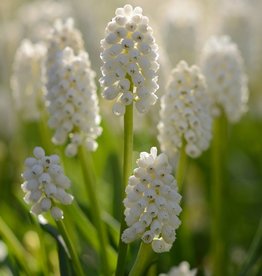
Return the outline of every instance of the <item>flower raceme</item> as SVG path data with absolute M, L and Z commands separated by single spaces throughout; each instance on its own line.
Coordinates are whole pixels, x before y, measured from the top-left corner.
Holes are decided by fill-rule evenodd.
M 95 77 L 95 73 L 91 70 L 89 58 L 86 52 L 82 52 L 76 56 L 71 48 L 65 48 L 61 54 L 57 72 L 60 80 L 58 85 L 52 88 L 52 93 L 47 94 L 47 98 L 50 103 L 48 109 L 50 113 L 49 126 L 56 129 L 53 139 L 54 143 L 59 144 L 64 144 L 69 137 L 70 141 L 66 148 L 66 156 L 74 156 L 77 154 L 78 146 L 84 143 L 87 149 L 91 151 L 96 150 L 97 146 L 96 138 L 101 134 L 102 130 L 99 125 L 101 120 L 99 113 L 98 101 L 96 93 Z
M 211 138 L 211 132 L 212 120 L 210 110 L 210 101 L 209 96 L 206 90 L 205 78 L 201 73 L 198 67 L 194 65 L 190 67 L 188 65 L 185 61 L 181 61 L 172 72 L 167 88 L 167 93 L 161 98 L 161 108 L 160 115 L 161 119 L 158 125 L 159 134 L 158 139 L 161 146 L 161 150 L 167 154 L 171 160 L 176 160 L 180 149 L 184 142 L 186 154 L 194 158 L 198 157 L 202 152 L 208 148 Z
M 154 251 L 158 253 L 171 250 L 172 245 L 176 238 L 175 230 L 179 227 L 180 223 L 178 216 L 182 210 L 179 204 L 181 196 L 177 191 L 177 186 L 176 181 L 171 174 L 172 169 L 168 162 L 168 157 L 163 153 L 157 156 L 157 149 L 153 146 L 149 153 L 144 152 L 140 153 L 140 157 L 137 161 L 138 168 L 134 169 L 134 174 L 129 179 L 128 185 L 126 188 L 126 197 L 124 201 L 125 209 L 125 218 L 128 228 L 123 232 L 122 237 L 123 242 L 128 243 L 140 238 L 146 243 L 151 243 Z
M 51 215 L 55 220 L 59 220 L 63 218 L 63 211 L 55 205 L 58 201 L 61 204 L 67 205 L 71 204 L 73 200 L 73 196 L 65 191 L 65 190 L 69 188 L 71 184 L 70 180 L 64 175 L 62 167 L 60 165 L 59 157 L 56 155 L 46 156 L 44 150 L 40 147 L 36 147 L 33 152 L 35 157 L 30 157 L 25 160 L 25 170 L 22 175 L 25 182 L 21 185 L 22 189 L 26 194 L 24 198 L 25 202 L 29 204 L 32 204 L 31 211 L 34 215 L 39 215 L 44 212 L 50 211 Z
M 23 40 L 16 52 L 14 63 L 13 75 L 11 79 L 11 84 L 13 95 L 14 100 L 16 108 L 24 119 L 30 121 L 34 120 L 38 120 L 40 116 L 40 108 L 43 104 L 43 99 L 45 90 L 44 83 L 42 78 L 43 74 L 43 65 L 44 59 L 46 52 L 46 48 L 43 44 L 39 43 L 34 44 L 28 40 Z
M 242 115 L 247 109 L 248 96 L 247 79 L 243 67 L 243 60 L 236 44 L 231 41 L 230 37 L 226 36 L 222 36 L 218 37 L 211 37 L 207 42 L 203 50 L 201 59 L 202 69 L 207 81 L 208 89 L 209 94 L 210 94 L 213 106 L 213 112 L 215 116 L 220 115 L 222 107 L 229 121 L 233 123 L 239 121 Z
M 77 155 L 79 145 L 84 145 L 90 151 L 96 151 L 97 145 L 96 138 L 101 134 L 102 130 L 99 125 L 101 120 L 99 113 L 98 100 L 96 92 L 95 77 L 95 72 L 92 70 L 88 54 L 82 48 L 82 44 L 79 33 L 75 31 L 75 39 L 69 34 L 74 33 L 73 29 L 69 32 L 67 28 L 63 37 L 64 28 L 60 27 L 61 32 L 60 37 L 67 41 L 72 40 L 68 45 L 72 46 L 63 48 L 66 44 L 58 44 L 56 50 L 52 47 L 53 43 L 51 39 L 50 47 L 53 51 L 48 51 L 48 60 L 54 57 L 53 63 L 47 69 L 47 82 L 48 92 L 46 98 L 48 102 L 48 109 L 50 116 L 48 123 L 51 128 L 55 129 L 55 133 L 53 137 L 53 143 L 60 145 L 67 143 L 65 151 L 66 155 L 71 157 Z M 73 42 L 80 40 L 74 46 Z
M 108 100 L 117 99 L 113 106 L 113 112 L 117 115 L 123 115 L 125 112 L 125 106 L 129 105 L 134 102 L 136 107 L 139 112 L 143 113 L 148 111 L 151 105 L 155 104 L 157 97 L 155 94 L 158 88 L 156 73 L 159 67 L 158 60 L 158 47 L 155 42 L 152 32 L 152 28 L 148 24 L 149 21 L 147 17 L 142 15 L 142 10 L 139 6 L 134 8 L 130 5 L 126 5 L 122 8 L 118 8 L 115 13 L 116 15 L 106 27 L 106 37 L 101 42 L 102 49 L 101 58 L 104 64 L 101 68 L 103 77 L 99 80 L 104 89 L 103 93 L 103 97 Z

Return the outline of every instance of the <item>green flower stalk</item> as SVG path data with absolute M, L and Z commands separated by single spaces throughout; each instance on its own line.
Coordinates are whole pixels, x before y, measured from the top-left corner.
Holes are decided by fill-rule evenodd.
M 102 49 L 101 58 L 104 64 L 101 69 L 103 75 L 99 82 L 103 88 L 103 97 L 108 100 L 115 100 L 113 107 L 114 114 L 124 117 L 124 156 L 123 173 L 122 200 L 124 196 L 124 190 L 128 183 L 128 178 L 131 174 L 132 168 L 133 134 L 133 104 L 140 113 L 144 113 L 148 111 L 150 107 L 156 103 L 157 97 L 155 93 L 158 89 L 156 73 L 159 67 L 157 61 L 158 55 L 157 51 L 158 47 L 152 34 L 152 30 L 148 23 L 148 18 L 142 15 L 142 10 L 139 6 L 134 8 L 130 5 L 126 5 L 122 8 L 118 8 L 115 13 L 116 15 L 106 27 L 106 37 L 101 42 Z M 116 275 L 123 275 L 125 267 L 125 260 L 127 252 L 127 247 L 120 238 L 119 247 L 119 251 Z M 121 224 L 121 233 L 125 229 L 126 225 L 123 216 Z

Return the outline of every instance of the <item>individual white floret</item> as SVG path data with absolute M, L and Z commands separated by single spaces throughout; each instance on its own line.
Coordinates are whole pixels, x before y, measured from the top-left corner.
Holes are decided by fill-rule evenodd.
M 159 274 L 159 276 L 195 276 L 197 272 L 197 269 L 194 269 L 190 270 L 190 266 L 188 262 L 184 261 L 180 263 L 179 266 L 173 267 L 170 270 L 167 274 L 163 273 Z
M 221 114 L 221 110 L 222 108 L 230 122 L 235 122 L 239 121 L 244 112 L 247 110 L 248 95 L 247 78 L 244 72 L 243 61 L 240 53 L 236 44 L 231 41 L 230 37 L 226 36 L 221 36 L 219 37 L 211 37 L 207 42 L 203 50 L 201 59 L 202 69 L 207 81 L 208 89 L 212 102 L 214 115 L 217 116 Z
M 21 186 L 22 190 L 26 193 L 24 199 L 27 204 L 32 204 L 31 211 L 33 214 L 37 215 L 41 214 L 50 210 L 52 215 L 56 221 L 63 217 L 63 213 L 61 209 L 55 206 L 57 202 L 66 205 L 71 204 L 73 200 L 73 196 L 64 190 L 69 188 L 71 184 L 69 179 L 64 175 L 63 170 L 59 163 L 59 157 L 55 155 L 47 156 L 45 155 L 45 151 L 40 147 L 36 147 L 33 152 L 35 157 L 30 157 L 25 160 L 25 171 L 22 175 L 25 181 Z
M 180 149 L 184 142 L 186 154 L 194 158 L 198 157 L 202 152 L 208 148 L 211 137 L 211 129 L 212 119 L 210 111 L 210 99 L 206 89 L 205 79 L 196 65 L 189 67 L 185 61 L 181 61 L 172 72 L 167 88 L 166 94 L 162 97 L 161 102 L 160 121 L 158 125 L 159 134 L 158 139 L 161 146 L 161 150 L 167 154 L 171 160 L 176 160 Z
M 43 79 L 43 64 L 46 52 L 46 48 L 43 44 L 39 43 L 35 44 L 28 40 L 23 40 L 20 45 L 16 52 L 13 67 L 13 74 L 11 80 L 11 85 L 15 106 L 20 113 L 23 118 L 30 121 L 39 119 L 41 108 L 43 105 L 43 98 L 45 90 Z
M 116 15 L 107 26 L 105 31 L 106 37 L 101 42 L 102 49 L 101 58 L 104 64 L 101 68 L 102 76 L 100 83 L 104 89 L 102 94 L 105 99 L 110 100 L 116 99 L 112 109 L 115 115 L 124 115 L 126 106 L 134 102 L 137 109 L 140 113 L 144 113 L 148 111 L 150 107 L 155 104 L 157 97 L 155 94 L 158 88 L 157 79 L 158 78 L 156 73 L 159 67 L 157 62 L 158 56 L 158 47 L 152 34 L 152 30 L 148 23 L 148 18 L 142 14 L 142 10 L 139 6 L 134 8 L 130 5 L 126 5 L 116 10 Z M 140 93 L 142 89 L 144 92 Z
M 102 130 L 99 125 L 101 120 L 99 113 L 98 100 L 96 92 L 95 77 L 95 72 L 92 70 L 88 54 L 83 49 L 83 42 L 80 33 L 74 27 L 72 21 L 68 20 L 66 23 L 58 22 L 54 29 L 54 34 L 58 33 L 60 37 L 59 39 L 54 35 L 50 40 L 47 56 L 48 56 L 47 69 L 47 94 L 46 98 L 48 103 L 48 109 L 50 116 L 48 123 L 50 128 L 55 130 L 53 138 L 53 142 L 58 145 L 67 144 L 65 151 L 66 155 L 70 157 L 77 155 L 79 145 L 84 145 L 90 151 L 95 151 L 98 145 L 96 141 L 97 137 L 101 134 Z
M 168 157 L 163 153 L 157 156 L 157 149 L 153 146 L 149 153 L 144 152 L 140 153 L 140 157 L 137 161 L 138 168 L 134 169 L 134 174 L 129 179 L 128 185 L 126 188 L 126 197 L 124 201 L 125 211 L 125 218 L 128 228 L 122 234 L 122 240 L 126 243 L 130 243 L 135 240 L 141 238 L 144 243 L 150 243 L 154 251 L 158 253 L 169 251 L 176 238 L 175 230 L 181 225 L 178 216 L 182 210 L 179 205 L 181 197 L 177 190 L 176 182 L 172 174 L 172 169 L 168 162 Z M 169 196 L 173 194 L 174 196 Z

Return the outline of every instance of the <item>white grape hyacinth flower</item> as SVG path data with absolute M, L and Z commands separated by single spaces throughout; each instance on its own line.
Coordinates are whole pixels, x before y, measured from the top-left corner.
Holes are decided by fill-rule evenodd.
M 59 156 L 55 155 L 47 156 L 45 155 L 45 151 L 40 147 L 35 147 L 33 152 L 34 156 L 30 157 L 25 160 L 25 170 L 22 175 L 24 182 L 21 186 L 22 190 L 26 193 L 24 199 L 27 204 L 32 205 L 30 212 L 36 215 L 39 215 L 45 212 L 50 211 L 51 215 L 55 220 L 59 220 L 63 218 L 63 212 L 60 208 L 56 206 L 56 203 L 67 205 L 71 204 L 73 200 L 73 196 L 65 191 L 70 188 L 71 184 L 69 178 L 65 176 L 62 168 L 60 164 Z
M 197 269 L 194 269 L 190 270 L 190 266 L 188 262 L 184 261 L 180 263 L 179 266 L 175 267 L 172 267 L 168 273 L 167 274 L 163 273 L 159 274 L 159 276 L 195 276 L 197 273 Z
M 249 96 L 247 84 L 247 77 L 244 71 L 243 61 L 239 50 L 236 44 L 231 41 L 230 37 L 226 36 L 214 36 L 208 40 L 202 52 L 201 59 L 201 67 L 206 78 L 209 94 L 210 94 L 213 106 L 213 116 L 221 116 L 221 109 L 223 109 L 230 123 L 238 122 L 245 111 L 247 110 L 248 96 Z
M 101 54 L 101 58 L 103 62 L 101 69 L 103 75 L 100 79 L 100 83 L 103 88 L 103 97 L 108 100 L 116 100 L 113 106 L 113 112 L 117 115 L 124 115 L 126 107 L 134 102 L 137 110 L 141 113 L 147 112 L 151 106 L 155 104 L 157 100 L 156 92 L 158 88 L 157 80 L 158 78 L 156 73 L 159 68 L 158 60 L 158 47 L 153 36 L 152 28 L 148 25 L 149 19 L 142 14 L 142 10 L 139 6 L 134 8 L 130 5 L 126 5 L 122 8 L 116 9 L 115 16 L 106 27 L 106 37 L 101 42 L 101 46 L 103 50 Z
M 194 65 L 190 67 L 188 65 L 185 61 L 181 61 L 173 70 L 167 86 L 167 91 L 161 100 L 160 121 L 158 125 L 159 134 L 158 139 L 161 146 L 161 150 L 167 154 L 172 162 L 173 166 L 175 166 L 180 150 L 184 143 L 186 154 L 193 158 L 199 157 L 201 153 L 208 148 L 210 143 L 212 130 L 212 118 L 210 110 L 210 98 L 207 92 L 205 80 L 198 67 Z
M 68 47 L 72 48 L 75 54 L 79 54 L 82 51 L 84 51 L 84 43 L 82 35 L 78 29 L 74 25 L 74 20 L 71 18 L 64 20 L 56 20 L 52 29 L 49 34 L 47 41 L 47 46 L 46 69 L 46 86 L 48 91 L 50 92 L 50 89 L 56 85 L 58 85 L 59 77 L 57 72 L 59 63 L 58 57 L 65 48 Z
M 182 210 L 179 204 L 182 196 L 177 192 L 177 184 L 175 178 L 171 175 L 172 169 L 168 161 L 167 155 L 163 153 L 157 155 L 157 148 L 152 146 L 150 153 L 144 152 L 140 153 L 140 157 L 137 161 L 138 168 L 134 169 L 134 174 L 129 179 L 128 185 L 126 188 L 126 198 L 124 199 L 125 213 L 125 218 L 128 228 L 122 234 L 122 241 L 126 243 L 130 243 L 137 239 L 141 238 L 144 243 L 151 244 L 153 250 L 158 253 L 169 251 L 176 238 L 176 230 L 180 224 L 178 216 Z
M 13 70 L 13 74 L 11 78 L 11 86 L 13 94 L 13 97 L 16 109 L 20 114 L 24 120 L 29 121 L 34 121 L 38 120 L 40 116 L 41 108 L 44 104 L 44 98 L 45 88 L 43 80 L 43 64 L 46 52 L 46 48 L 43 44 L 39 43 L 35 44 L 28 40 L 23 40 L 20 45 L 16 52 L 14 61 Z
M 101 120 L 99 113 L 98 98 L 97 99 L 95 80 L 95 73 L 91 68 L 88 54 L 86 52 L 82 52 L 78 55 L 74 54 L 73 49 L 66 47 L 57 58 L 57 74 L 59 82 L 50 88 L 47 95 L 48 109 L 50 116 L 48 123 L 50 128 L 56 129 L 52 140 L 56 144 L 60 145 L 68 143 L 65 150 L 67 156 L 72 157 L 77 154 L 79 145 L 83 145 L 90 151 L 95 151 L 98 145 L 96 141 L 97 137 L 102 134 L 102 129 L 99 124 Z

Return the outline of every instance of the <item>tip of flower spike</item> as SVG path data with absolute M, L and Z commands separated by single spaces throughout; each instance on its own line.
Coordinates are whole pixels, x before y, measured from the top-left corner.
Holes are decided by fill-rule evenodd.
M 113 108 L 113 112 L 117 115 L 122 116 L 125 112 L 124 106 L 132 104 L 134 102 L 137 109 L 140 113 L 145 113 L 157 102 L 157 96 L 154 94 L 158 88 L 157 81 L 157 77 L 156 73 L 159 67 L 157 62 L 158 54 L 158 47 L 152 34 L 152 30 L 148 25 L 148 18 L 142 15 L 142 10 L 139 6 L 134 8 L 130 4 L 116 10 L 116 15 L 106 27 L 106 37 L 100 42 L 103 50 L 100 56 L 104 64 L 101 68 L 103 76 L 100 80 L 100 84 L 104 87 L 103 97 L 109 100 L 116 99 L 116 104 Z M 132 86 L 132 91 L 129 90 Z

